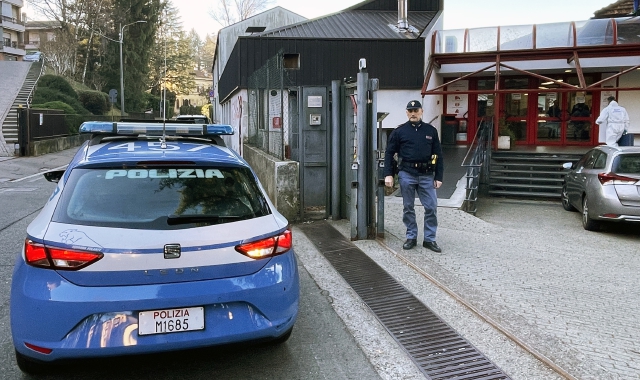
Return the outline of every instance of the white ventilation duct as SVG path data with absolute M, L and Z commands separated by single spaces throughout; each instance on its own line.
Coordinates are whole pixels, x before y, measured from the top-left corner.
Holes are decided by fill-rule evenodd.
M 405 31 L 409 28 L 408 19 L 408 0 L 398 0 L 398 29 L 401 31 Z

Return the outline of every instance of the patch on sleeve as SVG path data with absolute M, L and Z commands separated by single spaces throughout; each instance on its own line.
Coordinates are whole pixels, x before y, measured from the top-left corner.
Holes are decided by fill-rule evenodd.
M 429 140 L 433 139 L 433 137 L 429 135 L 428 136 L 427 134 L 426 139 L 431 139 Z

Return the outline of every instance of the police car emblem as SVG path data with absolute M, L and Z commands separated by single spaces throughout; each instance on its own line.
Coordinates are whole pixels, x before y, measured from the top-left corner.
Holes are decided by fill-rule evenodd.
M 167 259 L 173 259 L 180 258 L 181 254 L 181 248 L 180 244 L 166 244 L 164 247 L 164 258 Z

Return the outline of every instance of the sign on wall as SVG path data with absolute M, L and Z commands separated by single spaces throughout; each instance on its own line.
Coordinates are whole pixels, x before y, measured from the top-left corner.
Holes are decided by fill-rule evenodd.
M 446 113 L 452 115 L 456 115 L 456 118 L 464 118 L 468 110 L 468 94 L 452 94 L 447 94 L 447 106 Z M 461 80 L 459 81 L 447 86 L 447 90 L 457 92 L 467 91 L 469 87 L 469 83 L 468 80 Z

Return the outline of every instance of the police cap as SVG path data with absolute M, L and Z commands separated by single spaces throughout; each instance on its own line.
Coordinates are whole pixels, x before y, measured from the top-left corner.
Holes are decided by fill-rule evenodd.
M 420 102 L 416 100 L 412 100 L 407 104 L 406 109 L 409 110 L 417 109 L 421 109 L 422 107 Z

